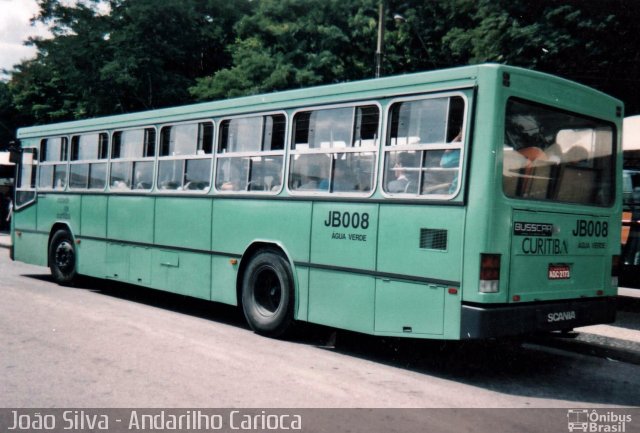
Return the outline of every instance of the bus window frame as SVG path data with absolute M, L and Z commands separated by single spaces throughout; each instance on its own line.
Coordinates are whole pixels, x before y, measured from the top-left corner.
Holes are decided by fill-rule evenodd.
M 471 142 L 469 120 L 471 116 L 473 92 L 473 88 L 451 90 L 441 90 L 413 96 L 402 96 L 388 100 L 385 112 L 385 129 L 384 141 L 381 145 L 381 153 L 380 172 L 378 188 L 385 199 L 396 200 L 411 200 L 439 202 L 451 202 L 462 200 L 461 192 L 466 180 L 466 168 L 468 164 L 466 160 L 466 150 Z M 390 141 L 391 125 L 390 113 L 392 107 L 397 103 L 446 98 L 450 99 L 457 96 L 464 100 L 464 107 L 461 132 L 462 138 L 459 145 L 452 145 L 453 142 L 434 143 L 430 145 L 420 144 L 396 145 L 386 145 Z M 460 150 L 458 169 L 458 176 L 456 189 L 450 194 L 391 193 L 386 190 L 384 186 L 387 156 L 387 152 L 412 151 L 424 152 L 431 150 L 437 151 L 456 150 Z
M 107 178 L 107 192 L 115 194 L 132 194 L 141 195 L 148 194 L 155 189 L 155 183 L 157 167 L 157 160 L 159 148 L 159 136 L 158 127 L 154 124 L 142 124 L 137 126 L 111 130 L 109 138 L 109 155 L 108 162 L 109 164 Z M 154 157 L 130 158 L 120 158 L 114 159 L 112 154 L 114 141 L 113 138 L 116 133 L 134 130 L 141 130 L 145 131 L 147 129 L 155 129 L 154 152 Z M 133 186 L 133 176 L 135 176 L 134 169 L 132 169 L 132 183 L 131 188 L 123 189 L 114 188 L 111 184 L 112 167 L 114 162 L 119 163 L 153 162 L 152 182 L 150 189 L 135 189 Z
M 533 99 L 529 96 L 523 96 L 514 93 L 506 96 L 502 102 L 502 109 L 501 113 L 502 117 L 500 125 L 499 143 L 496 155 L 499 159 L 498 170 L 498 175 L 500 179 L 497 183 L 503 198 L 507 200 L 514 200 L 521 203 L 544 203 L 553 205 L 572 206 L 582 206 L 590 208 L 597 208 L 608 209 L 614 207 L 617 201 L 616 196 L 619 183 L 620 193 L 622 196 L 622 179 L 618 180 L 615 175 L 618 170 L 618 154 L 624 151 L 618 149 L 618 138 L 621 134 L 614 120 L 601 118 L 586 114 L 557 105 L 552 105 L 548 102 L 543 102 Z M 515 100 L 520 102 L 539 107 L 562 114 L 581 118 L 598 122 L 611 128 L 611 161 L 612 161 L 610 182 L 612 186 L 609 203 L 607 204 L 583 203 L 544 198 L 533 198 L 507 195 L 504 188 L 504 148 L 506 140 L 506 128 L 507 106 L 510 100 Z M 625 170 L 623 166 L 619 170 Z
M 286 190 L 289 195 L 299 197 L 326 197 L 349 198 L 371 198 L 376 192 L 378 181 L 378 175 L 380 148 L 382 141 L 384 118 L 384 111 L 381 101 L 368 99 L 336 104 L 316 105 L 301 107 L 294 110 L 291 115 L 291 126 L 288 138 L 286 169 Z M 377 128 L 378 134 L 374 145 L 370 147 L 355 147 L 320 149 L 308 149 L 304 150 L 292 149 L 295 131 L 293 127 L 295 118 L 299 113 L 344 108 L 352 108 L 354 115 L 349 138 L 354 141 L 356 111 L 359 107 L 377 106 L 379 115 Z M 292 158 L 298 155 L 327 155 L 333 160 L 335 155 L 349 153 L 374 153 L 372 169 L 371 187 L 369 191 L 361 192 L 335 192 L 331 191 L 333 171 L 333 163 L 330 167 L 329 178 L 329 190 L 307 190 L 290 188 Z
M 69 184 L 69 169 L 70 147 L 70 142 L 69 135 L 61 135 L 45 136 L 38 139 L 38 157 L 43 158 L 42 146 L 43 140 L 60 139 L 66 140 L 66 158 L 53 161 L 38 161 L 38 170 L 36 182 L 36 190 L 44 192 L 63 192 L 68 190 Z M 56 188 L 54 184 L 56 179 L 52 179 L 52 185 L 49 187 L 41 187 L 40 184 L 42 167 L 52 166 L 53 167 L 59 165 L 64 165 L 66 169 L 64 188 Z
M 216 194 L 225 195 L 249 195 L 272 196 L 279 195 L 282 191 L 285 180 L 287 152 L 287 148 L 289 141 L 288 137 L 290 130 L 290 118 L 287 112 L 283 110 L 272 110 L 274 111 L 257 112 L 253 112 L 245 114 L 221 117 L 217 119 L 218 128 L 215 134 L 213 155 L 214 153 L 214 160 L 212 172 L 212 189 Z M 220 136 L 223 122 L 228 120 L 252 118 L 263 118 L 271 115 L 284 115 L 285 121 L 285 125 L 283 149 L 280 151 L 261 151 L 231 152 L 221 153 L 218 148 L 220 144 Z M 226 159 L 240 158 L 263 157 L 266 156 L 281 156 L 283 160 L 280 172 L 281 180 L 280 187 L 276 190 L 226 190 L 218 189 L 216 185 L 218 172 L 218 161 Z M 260 137 L 264 140 L 264 134 Z M 247 178 L 247 186 L 250 182 Z
M 20 152 L 21 155 L 17 169 L 14 195 L 13 200 L 13 205 L 15 210 L 19 210 L 29 206 L 35 203 L 38 195 L 39 165 L 40 141 L 37 146 L 31 146 L 22 148 Z M 32 169 L 30 182 L 30 186 L 27 188 L 22 188 L 19 186 L 21 182 L 23 173 L 23 156 L 26 151 L 30 151 L 33 155 L 32 164 Z M 18 192 L 32 192 L 33 196 L 31 199 L 21 204 L 18 204 L 17 196 Z
M 96 131 L 89 131 L 70 135 L 69 148 L 69 162 L 68 177 L 69 181 L 68 186 L 68 191 L 79 192 L 105 192 L 109 184 L 110 174 L 110 163 L 109 161 L 111 153 L 111 134 L 106 130 L 100 130 Z M 92 135 L 94 134 L 106 134 L 107 138 L 107 157 L 103 159 L 79 160 L 72 161 L 71 157 L 74 137 L 80 137 L 84 135 Z M 105 163 L 107 166 L 105 172 L 105 184 L 103 188 L 89 188 L 90 180 L 87 178 L 87 188 L 78 188 L 72 187 L 70 183 L 71 175 L 71 166 L 74 165 L 89 164 L 89 173 L 91 173 L 91 165 L 99 163 Z
M 200 119 L 192 119 L 176 122 L 161 124 L 157 127 L 156 144 L 155 170 L 152 190 L 159 195 L 173 195 L 177 194 L 184 195 L 207 195 L 213 188 L 215 160 L 215 155 L 217 123 L 213 118 L 202 118 Z M 162 130 L 167 127 L 171 127 L 183 125 L 198 125 L 204 123 L 211 123 L 212 127 L 211 153 L 202 155 L 192 154 L 189 155 L 165 156 L 160 155 L 161 150 Z M 178 160 L 183 162 L 183 176 L 185 175 L 186 163 L 191 160 L 205 160 L 210 159 L 209 186 L 202 190 L 176 189 L 162 189 L 158 188 L 158 177 L 160 174 L 160 165 L 162 161 L 174 161 Z

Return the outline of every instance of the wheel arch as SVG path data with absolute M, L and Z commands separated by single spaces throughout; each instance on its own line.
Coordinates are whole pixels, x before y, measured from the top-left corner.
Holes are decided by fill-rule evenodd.
M 242 307 L 242 284 L 247 266 L 251 258 L 261 251 L 269 249 L 274 250 L 283 255 L 283 256 L 289 264 L 293 279 L 295 298 L 295 310 L 297 310 L 298 295 L 298 280 L 294 262 L 291 257 L 287 249 L 280 242 L 272 240 L 255 240 L 246 247 L 240 259 L 240 263 L 236 277 L 236 298 L 238 307 Z

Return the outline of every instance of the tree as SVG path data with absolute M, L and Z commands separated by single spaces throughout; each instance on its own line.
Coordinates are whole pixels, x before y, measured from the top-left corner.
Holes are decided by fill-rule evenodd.
M 235 28 L 237 39 L 229 50 L 233 60 L 233 66 L 221 70 L 209 77 L 198 79 L 198 84 L 190 89 L 191 93 L 200 100 L 219 98 L 357 79 L 373 71 L 373 54 L 371 48 L 375 40 L 376 24 L 376 1 L 334 0 L 264 0 L 259 2 L 256 10 L 239 21 Z
M 458 0 L 457 7 L 471 18 L 470 22 L 452 28 L 441 40 L 458 63 L 497 62 L 530 68 L 562 76 L 596 88 L 625 100 L 628 113 L 638 112 L 640 108 L 640 86 L 637 78 L 640 71 L 640 54 L 637 49 L 637 23 L 640 18 L 640 3 L 621 0 L 614 0 L 606 2 L 573 0 L 561 2 L 546 0 L 534 2 L 503 0 Z
M 95 79 L 99 69 L 100 62 L 106 55 L 105 42 L 103 38 L 106 20 L 91 7 L 80 4 L 76 7 L 68 7 L 61 4 L 56 0 L 45 0 L 40 2 L 41 12 L 37 19 L 50 24 L 54 37 L 50 39 L 34 39 L 29 42 L 38 48 L 37 58 L 22 63 L 13 71 L 11 82 L 14 93 L 15 105 L 20 111 L 33 117 L 36 122 L 44 122 L 83 117 L 96 114 L 103 94 L 108 94 L 107 89 L 98 89 L 100 81 Z
M 192 98 L 186 89 L 195 83 L 196 77 L 212 73 L 228 64 L 230 60 L 224 48 L 232 39 L 232 25 L 252 6 L 249 0 L 228 1 L 218 0 L 170 0 L 159 2 L 152 0 L 108 0 L 108 13 L 104 13 L 97 7 L 101 0 L 88 0 L 73 5 L 57 0 L 39 0 L 40 14 L 34 19 L 50 24 L 54 38 L 31 40 L 39 50 L 36 59 L 19 64 L 12 75 L 15 91 L 15 105 L 23 112 L 28 112 L 36 122 L 46 122 L 155 108 L 191 102 Z
M 636 48 L 636 24 L 640 18 L 640 2 L 613 0 L 606 2 L 590 0 L 541 0 L 537 2 L 522 0 L 436 0 L 427 2 L 414 0 L 386 0 L 384 73 L 388 75 L 485 62 L 495 62 L 530 68 L 563 76 L 626 99 L 628 113 L 640 111 L 640 88 L 637 81 L 640 51 Z M 202 100 L 373 77 L 373 53 L 375 46 L 378 1 L 261 0 L 251 15 L 245 16 L 235 27 L 237 38 L 228 50 L 232 58 L 232 65 L 198 81 L 190 90 L 192 95 Z M 402 14 L 406 21 L 396 24 L 391 18 L 396 13 Z
M 188 102 L 192 100 L 187 90 L 194 82 L 195 78 L 213 72 L 229 63 L 229 58 L 224 48 L 230 42 L 231 28 L 244 9 L 249 7 L 247 2 L 187 0 L 171 0 L 160 2 L 152 0 L 121 0 L 113 3 L 111 19 L 113 23 L 109 41 L 111 57 L 102 67 L 100 79 L 116 84 L 118 90 L 119 108 L 124 111 L 142 108 L 146 109 Z
M 40 12 L 36 19 L 52 26 L 53 38 L 31 40 L 39 50 L 36 59 L 20 63 L 13 72 L 9 86 L 15 110 L 39 123 L 148 109 L 206 100 L 373 77 L 379 0 L 107 0 L 80 0 L 76 5 L 62 0 L 39 0 Z M 389 75 L 486 62 L 496 62 L 536 69 L 573 79 L 624 99 L 628 114 L 640 112 L 639 57 L 636 40 L 636 24 L 640 18 L 640 3 L 626 0 L 565 0 L 542 0 L 535 2 L 524 0 L 386 0 L 384 74 Z M 392 17 L 398 12 L 404 16 L 404 22 L 395 22 Z M 107 4 L 107 12 L 97 6 Z
M 12 95 L 8 84 L 4 82 L 0 81 L 0 149 L 3 149 L 9 142 L 15 138 L 15 130 L 18 119 L 18 114 L 13 105 Z

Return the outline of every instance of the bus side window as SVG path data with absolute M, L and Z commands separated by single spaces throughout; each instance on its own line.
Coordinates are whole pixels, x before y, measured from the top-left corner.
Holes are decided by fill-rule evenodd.
M 93 133 L 73 136 L 71 140 L 70 165 L 69 168 L 69 187 L 72 189 L 104 189 L 106 185 L 107 164 L 105 161 L 108 156 L 108 133 Z
M 377 105 L 364 105 L 301 111 L 294 116 L 292 136 L 289 187 L 294 192 L 342 193 L 361 194 L 371 191 L 373 173 L 378 140 L 380 111 Z
M 157 189 L 161 191 L 186 191 L 195 192 L 208 190 L 210 184 L 212 160 L 213 122 L 199 122 L 197 123 L 188 123 L 166 126 L 161 129 L 158 160 Z
M 227 193 L 234 192 L 269 193 L 279 191 L 281 182 L 284 158 L 284 145 L 286 126 L 286 118 L 284 114 L 276 114 L 258 115 L 234 118 L 222 120 L 220 124 L 218 154 L 216 160 L 217 168 L 215 186 L 218 191 Z
M 385 151 L 383 189 L 392 195 L 429 196 L 436 198 L 451 198 L 458 190 L 464 132 L 465 102 L 463 96 L 455 96 L 435 97 L 395 102 L 389 110 L 389 133 L 384 150 Z
M 66 187 L 67 179 L 68 140 L 67 137 L 56 137 L 41 140 L 40 165 L 40 173 L 38 187 L 42 189 L 50 189 L 61 190 Z
M 156 140 L 156 128 L 141 128 L 113 132 L 113 137 L 110 185 L 110 189 L 117 191 L 126 190 L 141 190 L 146 191 L 151 190 L 153 183 L 153 175 Z

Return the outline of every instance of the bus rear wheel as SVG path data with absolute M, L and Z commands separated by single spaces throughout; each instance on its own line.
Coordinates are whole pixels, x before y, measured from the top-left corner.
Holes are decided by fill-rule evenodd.
M 252 257 L 245 271 L 242 286 L 242 303 L 244 314 L 251 328 L 258 334 L 276 338 L 281 337 L 291 329 L 294 321 L 294 287 L 292 273 L 288 262 L 281 254 L 274 250 L 264 250 Z
M 77 276 L 76 265 L 76 255 L 73 240 L 70 233 L 65 230 L 59 230 L 54 233 L 49 246 L 49 265 L 52 276 L 57 283 L 63 285 L 71 285 Z

